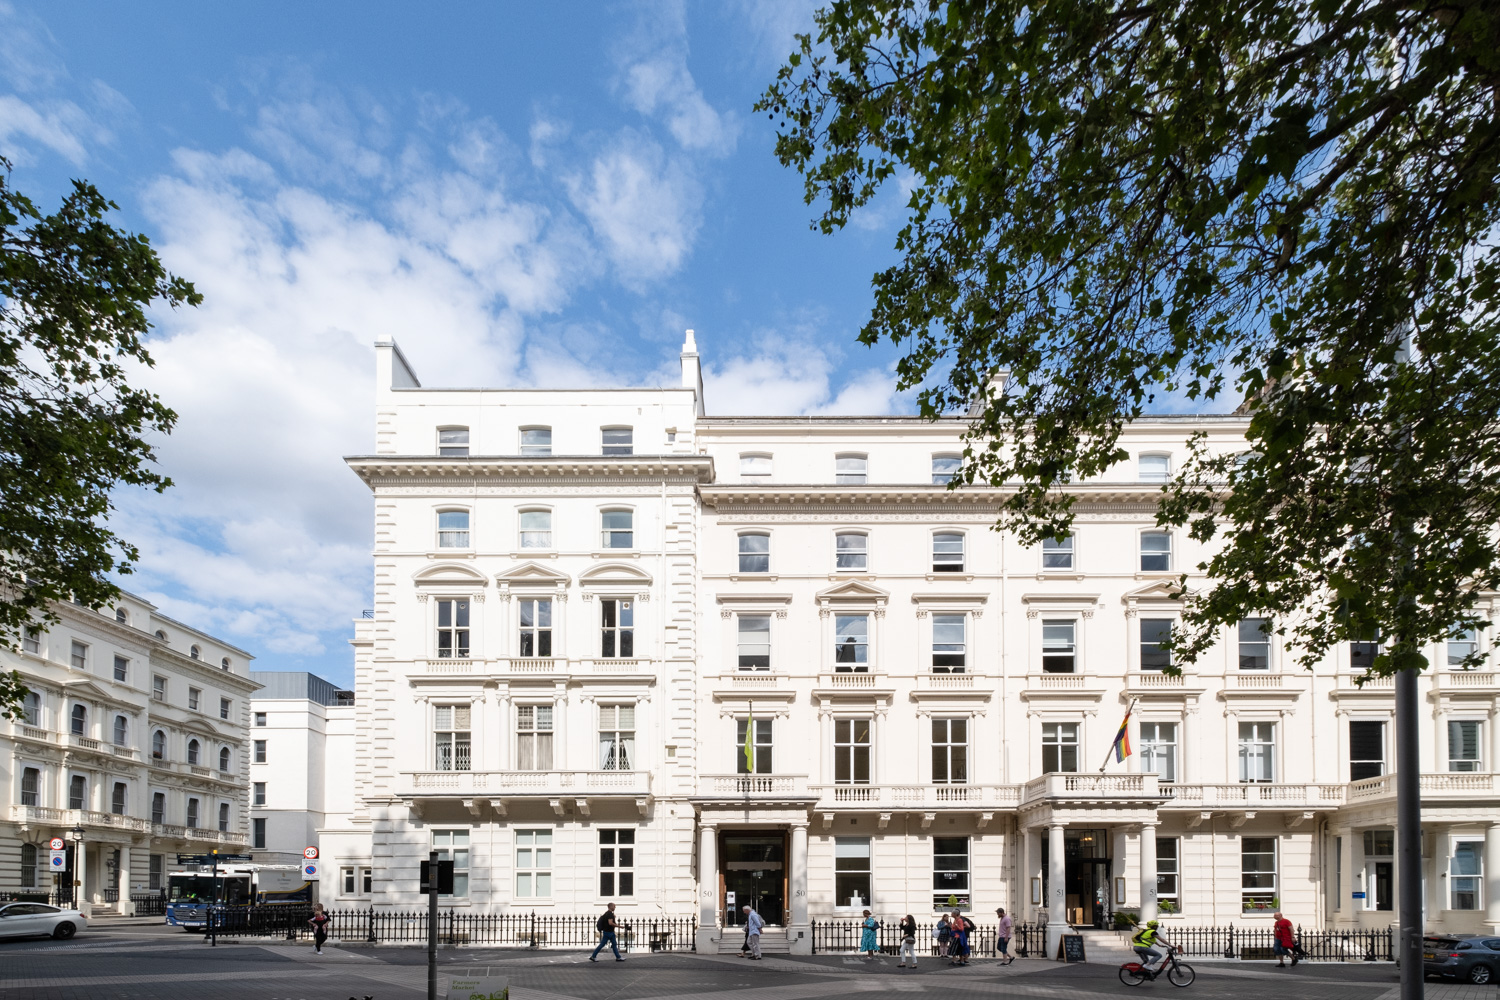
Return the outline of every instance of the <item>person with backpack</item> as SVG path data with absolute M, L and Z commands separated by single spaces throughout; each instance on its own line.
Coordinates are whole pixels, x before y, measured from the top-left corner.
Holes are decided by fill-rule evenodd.
M 913 915 L 908 914 L 900 921 L 899 928 L 901 939 L 898 968 L 909 967 L 916 969 L 915 950 L 915 945 L 917 925 Z
M 953 929 L 953 942 L 950 965 L 959 966 L 967 966 L 970 953 L 970 936 L 977 926 L 959 911 L 954 909 L 950 922 Z
M 617 962 L 625 961 L 618 950 L 616 931 L 617 924 L 615 914 L 616 904 L 611 902 L 604 913 L 596 920 L 596 929 L 600 935 L 599 942 L 588 961 L 596 963 L 598 954 L 606 944 L 610 946 Z
M 1157 950 L 1157 945 L 1163 946 L 1169 953 L 1173 946 L 1160 934 L 1159 921 L 1152 919 L 1131 938 L 1131 945 L 1141 960 L 1141 964 L 1148 969 L 1157 961 L 1165 957 L 1164 953 Z

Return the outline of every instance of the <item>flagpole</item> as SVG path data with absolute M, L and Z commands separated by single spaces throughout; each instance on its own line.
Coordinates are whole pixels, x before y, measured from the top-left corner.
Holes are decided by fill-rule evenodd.
M 1109 761 L 1110 756 L 1114 753 L 1115 747 L 1118 742 L 1118 732 L 1116 739 L 1111 742 L 1098 772 L 1103 775 Z M 1133 716 L 1134 710 L 1138 702 L 1138 698 L 1133 698 L 1127 708 L 1124 724 L 1128 725 L 1129 719 Z

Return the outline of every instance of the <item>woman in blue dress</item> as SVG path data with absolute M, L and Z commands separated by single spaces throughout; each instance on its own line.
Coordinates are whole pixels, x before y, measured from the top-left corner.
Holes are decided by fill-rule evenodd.
M 876 931 L 879 926 L 878 922 L 873 918 L 869 910 L 863 910 L 862 934 L 860 945 L 860 951 L 867 954 L 872 960 L 876 955 L 878 948 L 876 937 Z

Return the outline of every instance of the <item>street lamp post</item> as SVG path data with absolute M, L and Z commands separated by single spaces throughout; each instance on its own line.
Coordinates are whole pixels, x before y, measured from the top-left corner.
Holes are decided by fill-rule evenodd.
M 81 825 L 77 825 L 69 832 L 74 844 L 73 884 L 70 893 L 74 908 L 82 912 L 81 899 L 83 887 L 84 867 L 83 847 L 85 832 Z

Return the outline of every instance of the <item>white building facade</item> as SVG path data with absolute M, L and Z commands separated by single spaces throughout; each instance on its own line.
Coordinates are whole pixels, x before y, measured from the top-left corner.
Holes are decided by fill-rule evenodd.
M 689 335 L 678 389 L 529 391 L 423 389 L 393 343 L 378 345 L 377 454 L 348 460 L 375 495 L 375 612 L 356 623 L 353 783 L 349 813 L 330 817 L 322 842 L 328 864 L 371 873 L 352 895 L 383 908 L 416 906 L 417 864 L 433 848 L 454 857 L 461 876 L 454 903 L 481 911 L 591 912 L 612 900 L 629 916 L 698 916 L 701 947 L 712 947 L 750 901 L 803 952 L 811 921 L 960 907 L 985 916 L 1001 905 L 1025 920 L 1094 924 L 1120 908 L 1196 925 L 1265 920 L 1278 907 L 1304 926 L 1388 926 L 1394 919 L 1392 687 L 1358 681 L 1372 649 L 1357 644 L 1306 672 L 1252 620 L 1227 633 L 1216 651 L 1172 678 L 1159 644 L 1182 611 L 1171 582 L 1205 556 L 1187 536 L 1154 527 L 1154 498 L 1195 429 L 1221 451 L 1242 451 L 1245 422 L 1236 416 L 1138 420 L 1121 440 L 1132 459 L 1096 480 L 1076 483 L 1078 526 L 1068 542 L 1032 549 L 995 530 L 995 491 L 946 488 L 962 450 L 962 419 L 705 417 L 697 351 Z M 1497 680 L 1495 672 L 1447 669 L 1488 631 L 1430 649 L 1422 743 L 1428 927 L 1500 931 Z M 1100 768 L 1129 705 L 1132 757 Z
M 306 848 L 318 844 L 318 831 L 326 825 L 330 795 L 336 800 L 336 808 L 347 813 L 346 795 L 341 795 L 336 786 L 349 783 L 347 770 L 329 770 L 329 742 L 349 738 L 342 732 L 353 719 L 353 694 L 314 674 L 298 671 L 257 671 L 250 676 L 260 686 L 250 703 L 249 759 L 250 795 L 250 846 L 256 861 L 271 864 L 301 864 Z M 352 760 L 352 744 L 342 749 L 335 745 L 334 760 Z
M 81 862 L 61 875 L 61 884 L 80 882 L 78 900 L 84 908 L 104 906 L 131 913 L 130 894 L 160 891 L 178 853 L 239 852 L 246 850 L 248 823 L 246 731 L 250 696 L 257 686 L 249 677 L 249 653 L 159 613 L 148 601 L 124 592 L 114 606 L 96 611 L 72 604 L 57 605 L 58 625 L 28 630 L 19 649 L 0 649 L 0 669 L 18 671 L 29 691 L 22 719 L 0 722 L 0 775 L 9 791 L 7 810 L 0 818 L 0 893 L 55 892 L 48 847 L 52 837 L 72 843 L 82 830 Z

